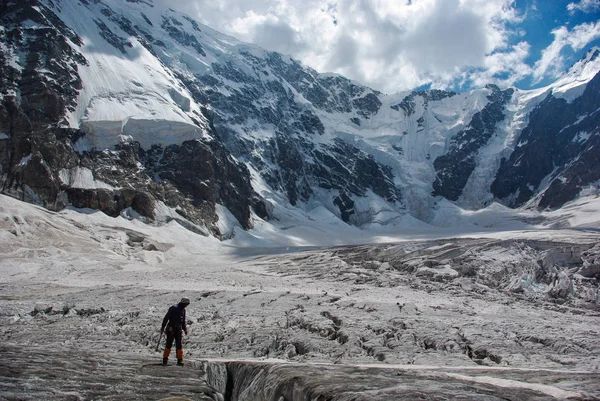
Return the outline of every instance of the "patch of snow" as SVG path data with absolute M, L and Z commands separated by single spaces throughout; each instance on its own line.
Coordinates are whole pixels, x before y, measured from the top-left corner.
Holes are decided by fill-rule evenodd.
M 128 118 L 121 121 L 112 119 L 108 120 L 83 120 L 81 128 L 87 134 L 85 138 L 86 142 L 90 147 L 102 149 L 111 147 L 121 142 L 132 140 L 139 142 L 143 149 L 147 149 L 156 144 L 167 146 L 173 144 L 179 145 L 185 141 L 206 138 L 210 135 L 196 126 L 185 122 L 170 120 L 151 120 Z
M 224 239 L 230 239 L 234 237 L 236 229 L 241 229 L 241 226 L 239 222 L 235 217 L 225 206 L 216 203 L 215 207 L 215 211 L 218 217 L 217 226 L 220 232 Z
M 584 142 L 588 140 L 590 138 L 591 134 L 589 132 L 583 131 L 581 131 L 577 133 L 573 139 L 572 142 Z
M 579 198 L 564 205 L 560 210 L 543 212 L 542 216 L 547 220 L 549 227 L 557 222 L 567 222 L 568 226 L 577 228 L 578 227 L 600 230 L 600 181 L 585 187 L 581 192 Z
M 169 88 L 168 92 L 171 97 L 176 104 L 185 112 L 189 112 L 190 110 L 190 106 L 191 102 L 189 98 L 184 95 L 183 95 L 173 88 Z
M 28 154 L 30 155 L 25 156 L 19 161 L 18 165 L 20 166 L 24 166 L 28 164 L 32 157 L 32 154 Z
M 471 381 L 479 383 L 490 384 L 497 386 L 509 388 L 519 388 L 537 391 L 557 399 L 583 398 L 582 394 L 574 391 L 567 391 L 554 386 L 535 383 L 528 383 L 520 381 L 504 379 L 486 376 L 469 376 L 453 373 L 446 373 L 446 375 L 455 378 L 466 381 Z
M 102 189 L 113 190 L 117 188 L 100 180 L 95 179 L 91 170 L 87 168 L 77 166 L 70 169 L 63 169 L 59 171 L 59 178 L 62 184 L 66 185 L 72 188 L 89 189 Z
M 593 60 L 581 60 L 572 66 L 566 74 L 555 82 L 546 87 L 532 91 L 531 93 L 537 93 L 540 91 L 551 90 L 553 97 L 565 99 L 569 103 L 582 95 L 587 87 L 587 83 L 600 71 L 600 57 L 597 57 Z
M 448 265 L 441 266 L 437 266 L 433 268 L 425 266 L 419 267 L 417 270 L 418 273 L 429 273 L 435 276 L 458 277 L 459 273 Z

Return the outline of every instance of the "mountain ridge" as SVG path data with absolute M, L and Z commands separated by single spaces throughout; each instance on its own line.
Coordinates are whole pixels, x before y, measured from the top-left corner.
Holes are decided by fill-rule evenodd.
M 433 222 L 439 200 L 447 198 L 460 207 L 476 210 L 496 201 L 514 207 L 559 208 L 583 192 L 596 194 L 600 172 L 596 142 L 599 134 L 598 90 L 585 90 L 600 66 L 592 51 L 552 86 L 529 91 L 491 86 L 462 93 L 433 90 L 383 94 L 335 74 L 320 74 L 288 57 L 237 41 L 200 24 L 188 16 L 168 9 L 160 10 L 147 1 L 29 1 L 5 4 L 1 66 L 4 79 L 1 83 L 0 153 L 2 192 L 58 210 L 67 205 L 96 208 L 114 215 L 133 212 L 153 221 L 176 219 L 203 233 L 221 236 L 231 228 L 220 228 L 219 204 L 226 207 L 245 230 L 251 228 L 255 219 L 282 220 L 286 203 L 307 213 L 320 206 L 347 223 L 360 226 L 383 224 L 407 213 L 425 222 Z M 536 149 L 548 141 L 554 141 L 549 161 L 559 167 L 541 170 L 532 178 L 516 173 L 519 154 L 529 154 L 529 166 L 541 163 Z M 553 134 L 541 136 L 527 148 L 523 135 L 530 136 L 532 115 L 570 115 L 567 126 L 558 121 L 539 130 Z M 555 139 L 568 131 L 570 139 Z M 59 38 L 51 46 L 49 37 Z

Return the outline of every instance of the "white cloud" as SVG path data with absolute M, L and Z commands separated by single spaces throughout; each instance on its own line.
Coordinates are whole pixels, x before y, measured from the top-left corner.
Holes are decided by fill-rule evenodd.
M 600 0 L 582 0 L 578 3 L 574 2 L 567 5 L 567 8 L 572 15 L 576 11 L 581 11 L 586 13 L 597 12 L 600 8 Z
M 438 86 L 446 85 L 465 75 L 467 71 L 485 69 L 493 65 L 496 76 L 499 69 L 514 71 L 514 67 L 502 61 L 521 55 L 524 48 L 509 46 L 509 40 L 514 33 L 508 27 L 509 23 L 518 22 L 520 18 L 514 7 L 514 0 L 301 0 L 194 0 L 176 6 L 215 29 L 234 36 L 243 41 L 255 43 L 267 49 L 288 54 L 321 72 L 336 72 L 375 88 L 390 93 L 429 83 Z
M 558 77 L 565 67 L 565 57 L 563 53 L 564 49 L 568 47 L 575 51 L 581 50 L 588 44 L 594 40 L 600 38 L 600 21 L 593 23 L 585 23 L 575 26 L 570 32 L 567 27 L 562 26 L 553 30 L 554 40 L 547 48 L 543 50 L 541 59 L 535 63 L 533 74 L 533 78 L 535 83 L 539 82 L 546 77 Z
M 514 85 L 515 83 L 532 74 L 532 68 L 525 61 L 529 54 L 530 46 L 527 42 L 519 42 L 508 51 L 504 52 L 499 52 L 486 56 L 483 70 L 471 72 L 470 79 L 473 85 L 480 87 L 490 83 L 494 83 L 506 86 Z
M 248 12 L 243 22 L 251 22 L 250 27 L 238 20 L 232 22 L 231 29 L 235 29 L 236 25 L 238 31 L 234 33 L 249 35 L 252 42 L 259 44 L 266 49 L 286 54 L 299 54 L 308 46 L 301 37 L 301 33 L 275 15 L 259 16 L 252 12 Z
M 479 86 L 492 82 L 504 85 L 511 85 L 530 75 L 535 83 L 550 77 L 555 77 L 565 69 L 566 49 L 578 51 L 600 36 L 600 22 L 584 24 L 571 28 L 563 26 L 553 30 L 554 40 L 542 53 L 541 59 L 532 67 L 526 62 L 530 55 L 530 45 L 523 41 L 524 31 L 518 25 L 528 14 L 537 12 L 534 0 L 520 16 L 514 0 L 231 0 L 192 0 L 174 5 L 215 29 L 247 42 L 255 43 L 267 49 L 290 55 L 320 72 L 335 72 L 387 93 L 410 89 L 427 84 L 437 88 L 452 86 L 458 83 Z M 600 8 L 600 0 L 582 0 L 568 4 L 568 10 L 591 12 Z M 170 0 L 155 0 L 169 5 Z

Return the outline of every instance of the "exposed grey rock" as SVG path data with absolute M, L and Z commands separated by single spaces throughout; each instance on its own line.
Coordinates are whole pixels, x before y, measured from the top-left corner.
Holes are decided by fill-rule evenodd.
M 433 89 L 428 91 L 423 90 L 415 91 L 411 92 L 411 94 L 407 96 L 399 103 L 391 106 L 391 108 L 397 111 L 401 109 L 403 110 L 406 116 L 410 116 L 414 114 L 416 105 L 415 101 L 415 97 L 420 96 L 423 100 L 425 107 L 427 107 L 429 101 L 435 101 L 454 96 L 457 93 L 450 91 L 445 91 Z
M 600 164 L 598 146 L 600 139 L 600 113 L 590 111 L 600 109 L 600 73 L 589 82 L 582 96 L 569 103 L 562 99 L 558 99 L 550 95 L 531 113 L 528 124 L 519 137 L 517 145 L 509 158 L 503 159 L 499 170 L 491 187 L 492 194 L 513 208 L 521 206 L 535 196 L 539 190 L 544 190 L 539 201 L 539 207 L 555 209 L 560 207 L 577 196 L 583 187 L 600 179 Z M 548 189 L 539 187 L 543 180 L 550 175 L 551 182 Z M 586 133 L 584 137 L 577 137 L 581 133 Z
M 0 140 L 0 156 L 2 192 L 10 194 L 20 199 L 39 204 L 54 210 L 59 210 L 69 204 L 76 207 L 102 210 L 110 216 L 118 216 L 124 209 L 131 208 L 151 221 L 155 219 L 155 202 L 160 201 L 179 210 L 182 216 L 193 224 L 207 227 L 217 236 L 222 235 L 216 227 L 215 203 L 226 205 L 244 228 L 250 228 L 250 208 L 254 204 L 262 217 L 268 217 L 261 199 L 251 188 L 248 170 L 244 165 L 237 163 L 223 147 L 214 141 L 193 141 L 165 148 L 157 147 L 144 152 L 136 143 L 124 143 L 109 151 L 95 150 L 81 153 L 74 151 L 74 143 L 87 134 L 75 129 L 61 128 L 66 111 L 74 109 L 81 82 L 78 72 L 78 65 L 86 64 L 86 60 L 67 43 L 67 38 L 81 45 L 81 40 L 61 22 L 53 12 L 35 0 L 4 4 L 3 17 L 7 24 L 2 39 L 16 51 L 23 52 L 26 63 L 22 72 L 16 71 L 0 53 L 0 67 L 4 78 L 0 83 L 0 91 L 4 96 L 0 111 L 0 131 L 7 133 L 8 139 Z M 97 188 L 93 189 L 75 188 L 61 180 L 60 171 L 83 167 L 91 171 L 95 179 L 110 185 L 116 189 Z M 99 31 L 108 41 L 125 53 L 128 42 L 114 34 L 105 24 L 98 20 Z M 119 25 L 126 33 L 134 33 L 131 23 L 108 8 L 103 8 L 103 14 Z M 34 20 L 49 27 L 39 29 L 21 29 L 20 24 L 26 20 Z M 15 91 L 21 92 L 19 97 L 10 94 Z M 185 101 L 180 101 L 181 108 L 186 108 Z
M 182 28 L 182 24 L 173 17 L 169 18 L 164 16 L 161 25 L 161 27 L 166 30 L 171 37 L 181 44 L 191 47 L 199 54 L 206 56 L 206 55 L 201 45 L 198 41 L 196 37 L 192 34 L 185 32 Z
M 100 20 L 94 20 L 99 29 L 101 36 L 109 43 L 120 50 L 122 53 L 126 54 L 127 52 L 126 48 L 130 48 L 134 46 L 128 41 L 126 39 L 119 36 L 114 33 Z
M 487 85 L 491 92 L 488 96 L 489 103 L 479 112 L 474 115 L 468 127 L 452 137 L 447 153 L 435 159 L 433 164 L 437 174 L 433 187 L 435 196 L 440 195 L 454 201 L 458 200 L 469 178 L 476 166 L 476 157 L 479 151 L 489 140 L 494 134 L 498 123 L 504 119 L 504 108 L 514 93 L 513 88 L 502 91 L 495 85 Z

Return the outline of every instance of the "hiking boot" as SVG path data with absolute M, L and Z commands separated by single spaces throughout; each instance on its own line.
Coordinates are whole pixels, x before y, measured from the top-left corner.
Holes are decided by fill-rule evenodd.
M 183 361 L 182 359 L 178 359 L 177 364 L 179 366 L 184 366 Z
M 168 363 L 168 358 L 163 358 L 162 364 L 165 365 L 169 364 Z

